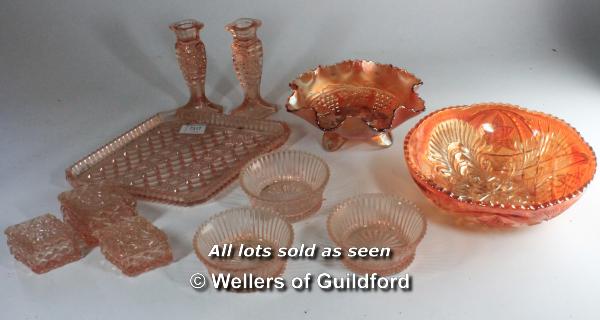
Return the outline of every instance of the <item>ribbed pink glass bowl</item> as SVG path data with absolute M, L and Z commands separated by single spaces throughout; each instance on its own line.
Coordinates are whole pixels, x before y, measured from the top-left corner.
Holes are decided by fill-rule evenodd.
M 226 210 L 212 217 L 198 228 L 193 240 L 193 246 L 197 256 L 205 265 L 211 274 L 223 274 L 242 278 L 245 274 L 263 278 L 280 276 L 284 271 L 286 264 L 286 259 L 276 257 L 278 250 L 283 247 L 289 248 L 292 244 L 294 235 L 292 226 L 275 212 L 265 208 L 257 208 L 244 207 Z M 242 244 L 246 247 L 255 247 L 259 246 L 271 248 L 272 258 L 241 258 L 236 252 Z M 222 247 L 226 244 L 233 244 L 232 256 L 225 258 L 209 257 L 210 250 L 216 245 Z
M 417 247 L 426 232 L 426 220 L 417 207 L 409 201 L 395 195 L 377 194 L 363 194 L 348 199 L 337 205 L 328 217 L 327 226 L 330 237 L 336 245 L 343 249 L 345 253 L 351 248 L 390 248 L 391 256 L 379 258 L 350 258 L 345 256 L 342 261 L 349 269 L 357 273 L 376 273 L 381 276 L 385 276 L 397 273 L 405 269 L 413 261 Z
M 274 152 L 256 157 L 243 168 L 240 174 L 240 185 L 249 198 L 253 206 L 270 208 L 278 213 L 291 222 L 296 222 L 311 215 L 320 209 L 322 202 L 324 189 L 329 179 L 329 169 L 326 163 L 317 156 L 300 151 L 288 150 L 289 151 Z

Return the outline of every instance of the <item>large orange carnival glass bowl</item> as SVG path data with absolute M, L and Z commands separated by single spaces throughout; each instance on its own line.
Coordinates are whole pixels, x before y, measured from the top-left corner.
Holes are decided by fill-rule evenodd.
M 536 224 L 554 217 L 563 212 L 575 202 L 592 179 L 596 169 L 596 158 L 592 149 L 583 139 L 575 129 L 565 122 L 550 115 L 507 104 L 486 103 L 477 105 L 446 108 L 428 115 L 406 134 L 404 149 L 406 162 L 412 177 L 428 198 L 440 207 L 459 216 L 465 222 L 497 227 L 515 227 Z
M 292 92 L 286 105 L 287 111 L 299 116 L 324 132 L 322 144 L 327 151 L 337 151 L 347 140 L 354 139 L 371 141 L 382 147 L 389 147 L 392 143 L 391 130 L 406 120 L 415 116 L 425 110 L 424 101 L 416 94 L 416 89 L 422 82 L 409 72 L 391 65 L 380 64 L 372 61 L 356 60 L 348 60 L 329 66 L 321 66 L 302 74 L 290 83 Z

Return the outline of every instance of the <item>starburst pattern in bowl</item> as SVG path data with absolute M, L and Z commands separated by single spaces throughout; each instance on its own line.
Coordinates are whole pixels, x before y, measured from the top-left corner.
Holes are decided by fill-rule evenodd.
M 506 104 L 487 103 L 478 105 L 447 108 L 434 113 L 425 118 L 410 131 L 405 140 L 405 156 L 411 175 L 428 197 L 442 208 L 455 212 L 468 221 L 493 226 L 518 226 L 535 224 L 552 218 L 561 213 L 576 201 L 595 173 L 596 159 L 593 150 L 582 138 L 577 131 L 561 120 L 549 115 Z

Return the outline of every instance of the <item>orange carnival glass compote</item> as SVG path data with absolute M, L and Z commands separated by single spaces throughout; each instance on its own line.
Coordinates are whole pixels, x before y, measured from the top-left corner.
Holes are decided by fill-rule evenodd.
M 415 91 L 422 82 L 409 72 L 396 67 L 363 60 L 348 60 L 329 66 L 320 66 L 315 69 L 302 74 L 290 83 L 292 92 L 286 105 L 287 111 L 299 116 L 324 132 L 322 144 L 327 151 L 337 151 L 348 139 L 369 140 L 386 148 L 392 144 L 391 130 L 408 119 L 425 110 L 424 102 Z

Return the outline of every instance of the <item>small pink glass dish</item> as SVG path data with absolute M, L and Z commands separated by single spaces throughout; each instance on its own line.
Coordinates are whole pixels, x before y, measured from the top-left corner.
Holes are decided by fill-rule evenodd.
M 323 199 L 323 193 L 330 176 L 328 165 L 323 160 L 316 156 L 302 151 L 288 150 L 287 151 L 275 152 L 259 156 L 250 161 L 240 172 L 240 185 L 249 198 L 253 206 L 270 208 L 290 222 L 296 222 L 313 214 L 320 209 Z
M 424 102 L 416 92 L 416 88 L 423 83 L 412 74 L 402 69 L 389 65 L 380 64 L 372 61 L 356 60 L 350 60 L 327 66 L 321 66 L 302 74 L 290 83 L 292 92 L 286 105 L 287 111 L 299 116 L 324 132 L 322 142 L 323 147 L 329 151 L 338 150 L 348 139 L 369 140 L 382 147 L 389 147 L 392 143 L 391 130 L 410 118 L 415 116 L 425 110 Z
M 333 242 L 347 253 L 350 248 L 390 248 L 391 253 L 390 257 L 368 258 L 350 258 L 344 255 L 342 262 L 351 270 L 357 273 L 376 273 L 381 276 L 385 276 L 397 273 L 405 269 L 413 261 L 417 247 L 424 236 L 426 231 L 426 220 L 420 211 L 415 205 L 399 196 L 382 194 L 364 194 L 349 198 L 335 207 L 329 216 L 327 222 L 328 233 Z
M 94 236 L 98 239 L 101 251 L 105 258 L 117 267 L 127 276 L 136 276 L 140 274 L 159 267 L 167 265 L 172 262 L 173 258 L 167 235 L 146 219 L 140 216 L 125 217 L 119 222 L 95 232 Z
M 93 232 L 109 226 L 121 220 L 122 218 L 137 215 L 135 198 L 130 195 L 123 189 L 115 186 L 99 185 L 91 184 L 75 188 L 75 189 L 61 193 L 58 198 L 61 204 L 61 210 L 63 213 L 63 220 L 71 225 L 79 234 L 88 246 L 92 247 L 98 245 L 98 240 L 93 236 Z
M 5 231 L 7 239 L 7 243 L 11 253 L 16 259 L 24 264 L 34 272 L 39 274 L 47 272 L 71 262 L 77 261 L 83 256 L 85 247 L 82 241 L 77 236 L 73 229 L 67 224 L 50 214 L 46 214 L 9 227 Z
M 286 259 L 277 257 L 279 248 L 289 248 L 293 242 L 294 233 L 291 224 L 270 209 L 243 207 L 226 210 L 212 217 L 198 228 L 193 240 L 193 246 L 196 254 L 200 260 L 208 269 L 211 274 L 222 274 L 242 278 L 247 276 L 267 278 L 281 276 L 286 266 Z M 271 248 L 271 258 L 256 258 L 240 257 L 237 251 L 242 246 L 256 248 L 260 245 L 263 248 Z M 228 257 L 214 257 L 208 256 L 214 246 L 222 247 L 229 244 L 233 246 L 232 255 Z

